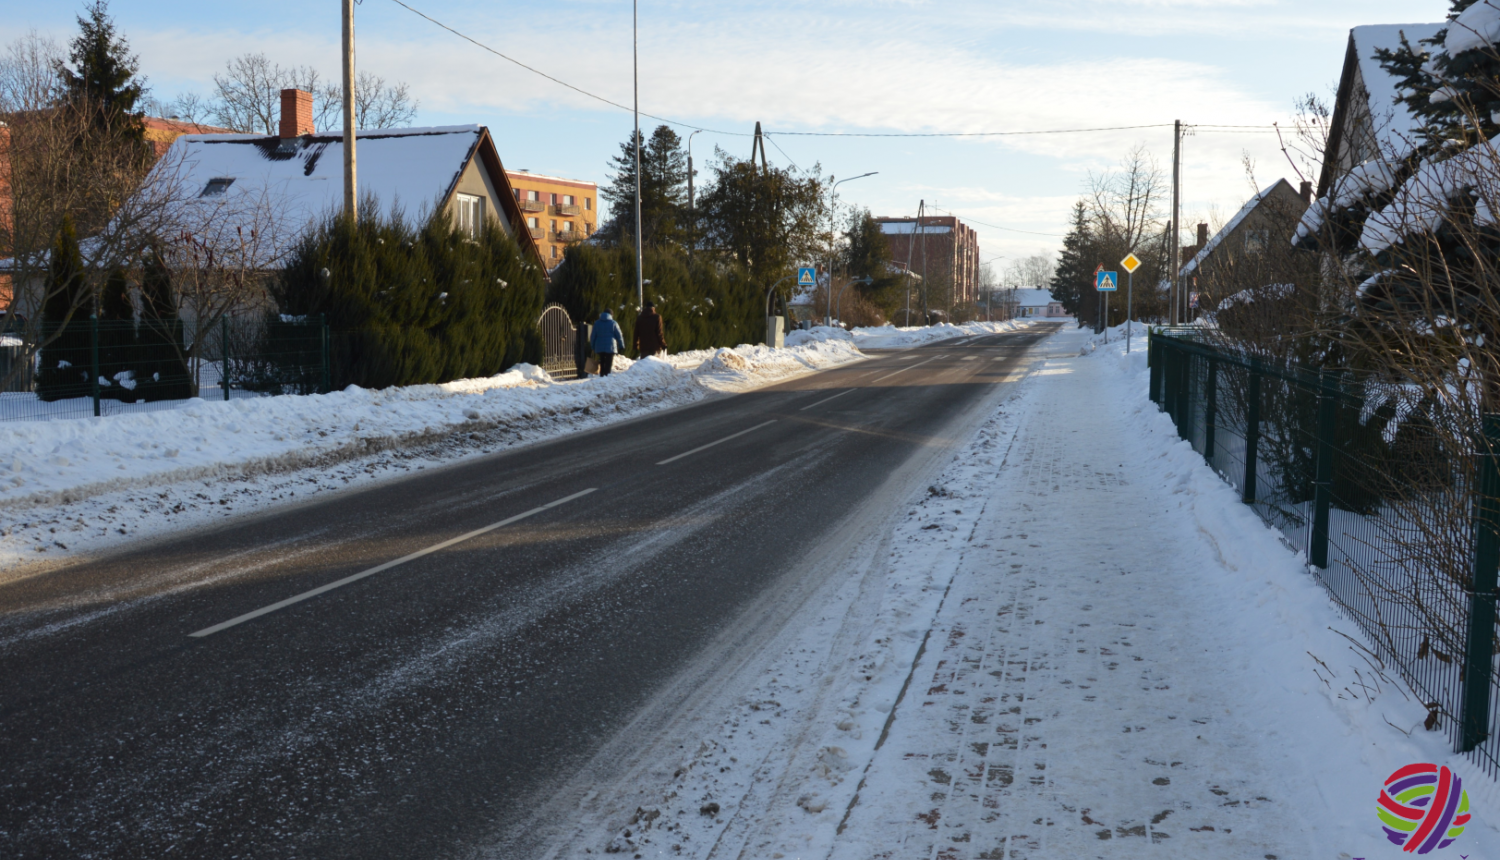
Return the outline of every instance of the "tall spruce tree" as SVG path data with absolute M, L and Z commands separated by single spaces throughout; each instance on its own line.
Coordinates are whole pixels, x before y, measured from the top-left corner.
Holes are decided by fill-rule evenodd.
M 50 253 L 47 275 L 45 279 L 41 326 L 43 341 L 36 383 L 37 397 L 45 401 L 84 396 L 91 392 L 89 373 L 92 353 L 89 315 L 94 311 L 73 219 L 65 215 Z
M 644 246 L 659 247 L 681 244 L 686 226 L 686 160 L 680 137 L 668 126 L 660 124 L 645 142 L 641 152 L 641 207 L 642 239 Z M 605 227 L 605 238 L 619 242 L 635 232 L 635 136 L 632 132 L 631 138 L 620 145 L 620 153 L 611 158 L 612 180 L 600 189 L 600 195 L 609 202 L 610 223 Z
M 135 113 L 147 94 L 145 79 L 137 77 L 140 62 L 130 51 L 127 41 L 116 32 L 114 21 L 108 13 L 108 0 L 95 0 L 77 19 L 80 33 L 70 42 L 68 59 L 72 67 L 58 60 L 56 67 L 67 101 L 76 107 L 93 111 L 99 123 L 127 131 L 140 143 L 144 144 L 144 125 Z
M 1066 312 L 1075 315 L 1087 309 L 1083 308 L 1086 296 L 1091 299 L 1093 291 L 1088 288 L 1093 278 L 1093 265 L 1087 258 L 1088 250 L 1092 237 L 1085 205 L 1081 199 L 1075 203 L 1070 229 L 1064 240 L 1063 247 L 1050 284 L 1050 293 L 1053 299 L 1062 303 Z

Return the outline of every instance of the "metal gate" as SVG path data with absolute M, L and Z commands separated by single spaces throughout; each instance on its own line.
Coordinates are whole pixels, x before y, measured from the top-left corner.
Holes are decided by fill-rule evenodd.
M 549 373 L 559 373 L 575 370 L 574 351 L 575 328 L 565 308 L 559 304 L 551 304 L 544 310 L 538 321 L 538 328 L 544 347 L 542 368 Z

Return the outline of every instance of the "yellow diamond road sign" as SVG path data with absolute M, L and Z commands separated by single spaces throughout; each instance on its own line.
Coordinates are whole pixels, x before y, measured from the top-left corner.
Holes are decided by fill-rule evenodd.
M 1133 273 L 1141 264 L 1141 260 L 1132 253 L 1129 253 L 1120 263 L 1128 272 Z

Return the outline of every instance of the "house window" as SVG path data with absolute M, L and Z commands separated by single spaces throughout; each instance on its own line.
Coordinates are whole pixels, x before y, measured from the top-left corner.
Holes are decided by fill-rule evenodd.
M 562 201 L 563 205 L 575 205 L 575 197 L 572 195 L 563 195 L 563 199 Z
M 533 190 L 526 192 L 527 196 L 525 200 L 533 202 L 539 202 L 539 192 Z
M 554 219 L 550 221 L 550 228 L 553 232 L 557 232 L 557 221 Z
M 527 224 L 530 229 L 537 229 L 539 225 L 539 221 L 537 217 L 527 217 Z
M 558 247 L 554 245 L 550 246 L 551 252 L 551 259 L 558 259 Z
M 521 193 L 519 189 L 513 189 L 513 194 L 516 200 L 520 201 L 520 195 Z
M 570 221 L 566 221 L 564 224 L 564 233 L 572 233 L 574 230 L 574 222 Z
M 472 238 L 478 238 L 483 228 L 485 214 L 485 201 L 483 197 L 464 194 L 456 194 L 456 213 L 455 222 L 460 232 Z
M 1245 235 L 1244 244 L 1246 252 L 1252 254 L 1257 254 L 1263 252 L 1269 246 L 1269 231 L 1264 229 L 1247 230 Z
M 584 208 L 591 211 L 592 207 L 592 197 L 584 197 Z
M 200 195 L 202 197 L 223 195 L 236 179 L 231 177 L 217 177 L 209 180 Z
M 558 201 L 558 195 L 555 193 L 550 193 L 550 203 L 553 205 L 557 205 Z

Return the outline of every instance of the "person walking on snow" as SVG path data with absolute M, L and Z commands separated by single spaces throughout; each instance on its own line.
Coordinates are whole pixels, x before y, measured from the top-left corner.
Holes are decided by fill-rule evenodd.
M 598 358 L 601 377 L 608 376 L 612 369 L 612 364 L 616 354 L 624 349 L 625 345 L 621 331 L 608 310 L 602 312 L 593 327 L 591 345 Z
M 653 302 L 646 301 L 642 313 L 638 316 L 634 336 L 634 346 L 640 358 L 655 355 L 660 352 L 665 352 L 667 347 L 665 340 L 664 324 L 660 315 L 656 313 Z

